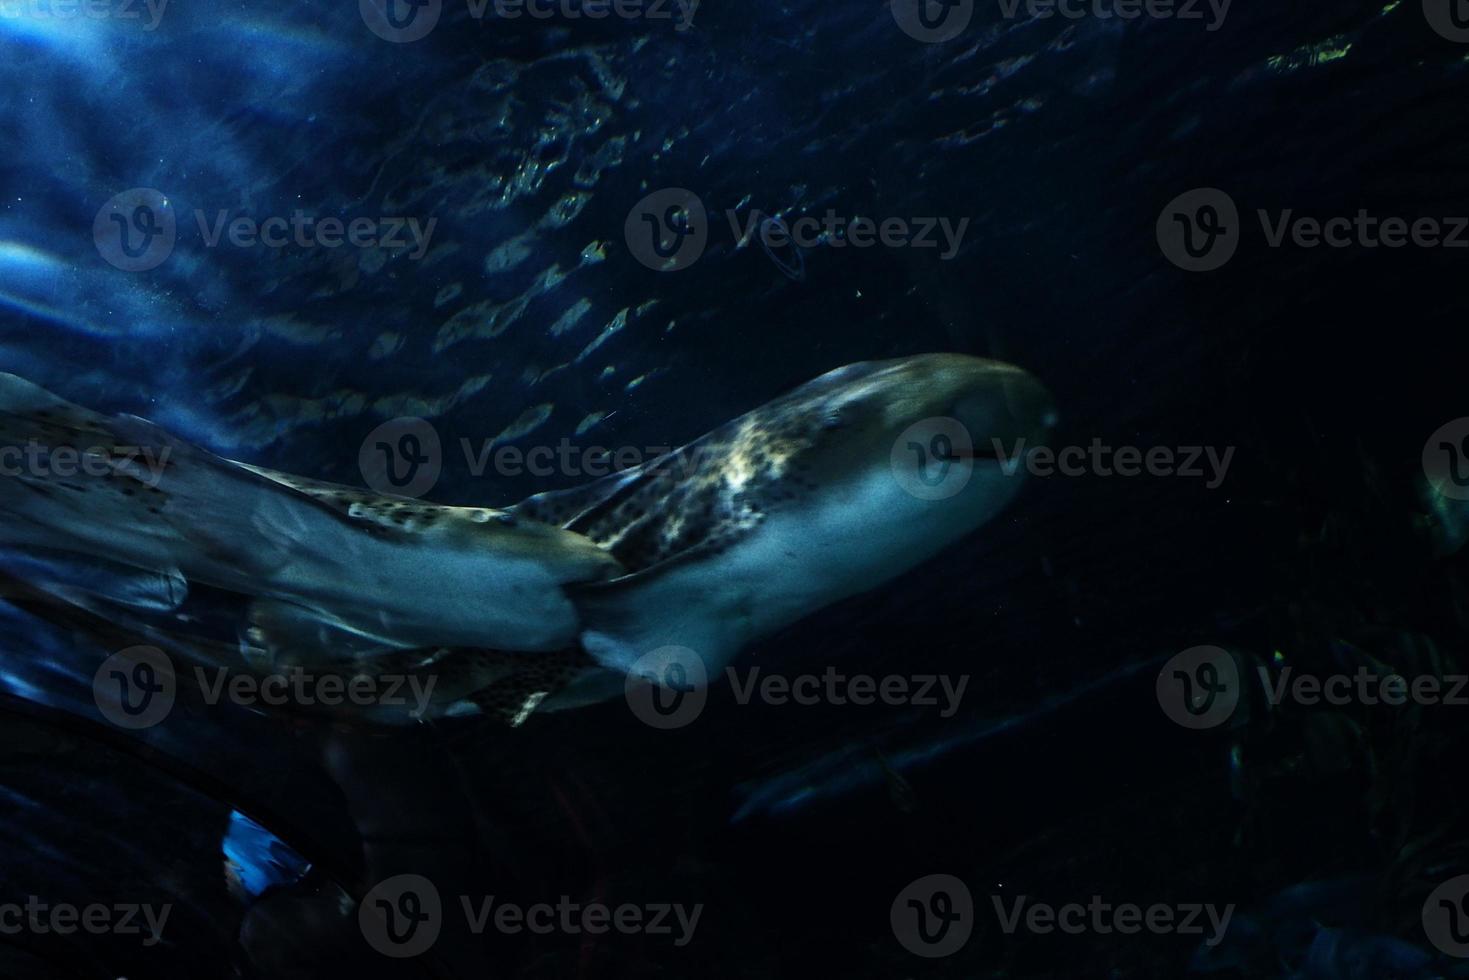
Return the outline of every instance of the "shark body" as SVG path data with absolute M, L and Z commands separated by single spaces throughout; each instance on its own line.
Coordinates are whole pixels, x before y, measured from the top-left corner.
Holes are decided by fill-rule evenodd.
M 10 375 L 0 376 L 0 449 L 25 443 L 94 454 L 104 462 L 93 476 L 62 479 L 40 469 L 0 477 L 0 548 L 115 569 L 128 588 L 57 588 L 89 609 L 141 604 L 167 611 L 198 585 L 242 597 L 246 605 L 241 647 L 250 666 L 307 665 L 346 673 L 419 672 L 440 677 L 430 714 L 492 713 L 519 723 L 534 707 L 567 708 L 616 696 L 629 673 L 663 682 L 674 659 L 689 657 L 711 678 L 744 647 L 837 600 L 869 590 L 917 565 L 995 516 L 1017 494 L 1023 477 L 973 447 L 1017 440 L 1040 444 L 1054 418 L 1048 393 L 1031 375 L 1008 364 L 959 355 L 926 355 L 839 368 L 649 464 L 574 489 L 537 495 L 509 509 L 443 507 L 300 478 L 216 457 L 136 418 L 98 416 Z M 108 454 L 121 444 L 153 446 L 156 472 Z M 933 477 L 955 475 L 948 488 L 932 493 Z

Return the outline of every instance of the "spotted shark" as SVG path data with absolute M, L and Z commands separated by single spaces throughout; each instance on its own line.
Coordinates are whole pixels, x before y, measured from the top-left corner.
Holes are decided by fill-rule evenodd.
M 184 612 L 195 590 L 238 597 L 244 606 L 240 666 L 258 671 L 296 664 L 349 673 L 419 672 L 441 679 L 426 716 L 486 713 L 518 724 L 533 710 L 567 709 L 617 696 L 630 675 L 670 685 L 670 668 L 690 666 L 711 679 L 744 648 L 827 605 L 875 588 L 925 561 L 1000 513 L 1023 485 L 1024 469 L 1004 465 L 990 445 L 1043 445 L 1056 417 L 1049 392 L 1032 375 L 1010 364 L 956 354 L 933 354 L 838 368 L 655 460 L 576 488 L 540 493 L 506 509 L 443 506 L 312 480 L 221 458 L 132 416 L 103 416 L 65 401 L 17 377 L 0 374 L 0 463 L 24 450 L 39 464 L 0 467 L 0 569 L 14 569 L 4 556 L 20 554 L 39 562 L 14 573 L 91 612 Z

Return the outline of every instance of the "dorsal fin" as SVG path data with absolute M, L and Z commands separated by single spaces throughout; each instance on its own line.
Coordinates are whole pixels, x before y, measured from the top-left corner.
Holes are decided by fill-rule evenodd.
M 717 551 L 761 523 L 770 507 L 808 486 L 802 454 L 813 445 L 824 417 L 807 412 L 784 412 L 785 399 L 735 420 L 689 444 L 642 465 L 575 488 L 535 495 L 510 510 L 520 516 L 557 525 L 582 535 L 611 552 L 631 577 L 674 560 Z
M 427 530 L 435 526 L 458 525 L 469 527 L 488 524 L 511 525 L 516 519 L 510 512 L 494 508 L 442 505 L 411 498 L 393 496 L 350 486 L 307 478 L 245 463 L 234 463 L 239 467 L 289 489 L 295 491 L 355 523 L 371 525 L 388 532 L 410 532 Z

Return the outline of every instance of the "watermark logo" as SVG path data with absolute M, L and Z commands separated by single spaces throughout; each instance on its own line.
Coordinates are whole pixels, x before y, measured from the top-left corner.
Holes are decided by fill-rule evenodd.
M 436 27 L 442 14 L 442 0 L 359 0 L 359 11 L 366 26 L 378 37 L 393 43 L 410 43 L 424 38 Z
M 316 674 L 299 667 L 280 673 L 231 675 L 227 668 L 215 668 L 212 681 L 206 668 L 195 667 L 195 678 L 206 703 L 212 706 L 226 700 L 236 705 L 251 707 L 261 704 L 278 707 L 289 705 L 334 708 L 339 706 L 405 708 L 411 717 L 422 718 L 430 706 L 438 677 L 394 673 L 345 675 L 337 673 Z
M 1036 478 L 1093 476 L 1101 478 L 1151 476 L 1205 479 L 1205 489 L 1216 490 L 1223 484 L 1235 452 L 1235 447 L 1226 447 L 1222 452 L 1215 446 L 1156 446 L 1145 449 L 1135 446 L 1112 447 L 1097 437 L 1088 446 L 1072 445 L 1055 449 L 1045 445 L 1028 447 L 1025 439 L 1018 439 L 1008 448 L 998 439 L 991 440 L 993 455 L 1004 475 L 1012 476 L 1023 466 L 1028 474 Z
M 365 895 L 358 909 L 359 926 L 366 941 L 377 952 L 392 958 L 411 958 L 427 952 L 437 940 L 443 925 L 443 908 L 439 892 L 428 878 L 414 874 L 402 874 L 379 883 Z
M 461 438 L 460 443 L 465 462 L 472 475 L 480 477 L 491 469 L 500 476 L 513 477 L 527 475 L 538 477 L 560 476 L 598 478 L 646 465 L 687 476 L 698 471 L 704 459 L 705 450 L 695 445 L 677 456 L 670 456 L 671 446 L 623 446 L 612 448 L 596 445 L 580 447 L 563 437 L 554 447 L 544 444 L 525 449 L 515 445 L 497 444 L 492 440 L 484 440 L 477 451 L 468 438 Z
M 108 477 L 117 472 L 125 472 L 146 487 L 157 487 L 167 467 L 173 447 L 125 446 L 95 444 L 88 446 L 50 445 L 31 438 L 22 446 L 0 446 L 0 476 L 31 476 L 51 478 L 72 479 L 82 476 L 98 478 Z
M 1457 500 L 1469 500 L 1469 417 L 1453 420 L 1438 429 L 1426 442 L 1422 455 L 1422 466 L 1430 486 L 1443 496 Z
M 940 717 L 949 718 L 956 714 L 970 677 L 929 674 L 876 676 L 865 674 L 847 675 L 830 666 L 821 674 L 810 673 L 791 676 L 752 668 L 742 674 L 732 666 L 725 668 L 725 676 L 731 686 L 736 704 L 743 707 L 755 702 L 777 707 L 826 705 L 863 707 L 879 704 L 896 707 L 938 708 Z M 686 647 L 664 647 L 635 661 L 625 683 L 627 699 L 637 718 L 658 729 L 682 728 L 697 719 L 707 702 L 707 678 L 703 660 Z
M 1430 26 L 1440 35 L 1448 40 L 1459 43 L 1469 43 L 1469 3 L 1464 0 L 1423 0 L 1423 11 Z
M 624 687 L 627 703 L 636 717 L 651 727 L 662 730 L 670 730 L 685 727 L 697 719 L 706 705 L 708 696 L 708 681 L 707 670 L 701 657 L 690 648 L 679 646 L 665 646 L 644 655 L 634 662 L 628 672 Z
M 676 925 L 678 930 L 673 946 L 683 948 L 690 942 L 703 911 L 702 902 L 689 907 L 680 903 L 620 904 L 614 907 L 600 902 L 580 903 L 563 894 L 554 906 L 544 901 L 526 906 L 501 900 L 494 896 L 481 896 L 477 903 L 468 896 L 461 896 L 460 900 L 470 931 L 477 935 L 482 934 L 492 922 L 496 931 L 511 935 L 526 932 L 543 935 L 559 932 L 571 935 L 599 935 L 614 931 L 627 935 L 673 936 Z
M 428 253 L 438 218 L 423 221 L 413 216 L 354 217 L 316 216 L 299 209 L 289 214 L 258 218 L 218 209 L 212 216 L 199 208 L 191 213 L 204 248 L 215 249 L 224 244 L 241 249 L 260 247 L 278 250 L 290 247 L 336 249 L 345 246 L 363 250 L 378 249 L 399 251 L 416 262 Z M 166 194 L 151 188 L 134 188 L 112 197 L 98 212 L 93 223 L 94 244 L 105 261 L 124 272 L 152 271 L 168 259 L 178 244 L 179 222 Z
M 780 674 L 764 674 L 760 667 L 749 669 L 743 680 L 732 666 L 726 672 L 738 704 L 744 707 L 757 697 L 760 702 L 775 706 L 787 705 L 810 706 L 821 704 L 868 706 L 878 703 L 895 707 L 938 707 L 942 718 L 949 718 L 956 714 L 969 681 L 969 675 L 959 675 L 957 679 L 949 675 L 888 675 L 880 678 L 867 674 L 847 675 L 830 666 L 823 674 L 806 674 L 790 677 Z
M 691 28 L 701 0 L 467 0 L 468 14 L 476 23 L 490 17 L 498 20 L 517 21 L 525 18 L 540 21 L 604 20 L 611 17 L 627 20 L 672 21 L 676 32 L 681 33 Z M 375 35 L 393 43 L 407 43 L 423 39 L 436 28 L 442 16 L 442 0 L 359 0 L 359 7 L 363 20 Z
M 1257 671 L 1267 699 L 1272 706 L 1280 706 L 1288 699 L 1297 704 L 1309 707 L 1324 704 L 1341 707 L 1355 704 L 1401 706 L 1410 703 L 1421 706 L 1469 706 L 1469 675 L 1419 675 L 1410 680 L 1396 673 L 1380 673 L 1363 666 L 1352 675 L 1334 674 L 1323 676 L 1311 674 L 1296 675 L 1292 667 L 1285 667 L 1274 681 L 1265 667 L 1259 666 Z
M 890 7 L 893 16 L 900 29 L 911 38 L 924 43 L 942 43 L 955 39 L 967 29 L 973 18 L 976 6 L 975 0 L 891 0 Z
M 1242 237 L 1239 213 L 1234 201 L 1226 192 L 1213 188 L 1201 188 L 1179 195 L 1165 207 L 1157 222 L 1157 238 L 1163 253 L 1172 263 L 1187 271 L 1204 272 L 1217 270 L 1229 262 L 1237 250 Z
M 0 935 L 18 935 L 24 933 L 39 935 L 73 935 L 80 931 L 92 935 L 144 935 L 140 945 L 151 947 L 159 943 L 173 907 L 169 902 L 156 907 L 150 904 L 118 903 L 111 905 L 96 903 L 80 906 L 68 903 L 49 903 L 32 894 L 24 903 L 0 903 Z
M 155 647 L 139 646 L 123 650 L 108 657 L 96 671 L 93 681 L 94 702 L 105 719 L 122 728 L 132 730 L 147 729 L 162 722 L 171 711 L 176 698 L 177 680 L 171 660 L 164 652 Z
M 701 198 L 685 188 L 667 188 L 650 194 L 637 203 L 629 214 L 624 227 L 625 240 L 633 256 L 647 268 L 662 272 L 681 271 L 698 261 L 708 244 L 710 230 L 707 212 Z
M 1069 477 L 1126 478 L 1142 477 L 1203 479 L 1205 488 L 1213 491 L 1223 486 L 1236 449 L 1201 445 L 1161 446 L 1114 446 L 1094 437 L 1089 445 L 1056 446 L 1032 445 L 1023 437 L 1008 444 L 995 437 L 978 450 L 967 428 L 955 418 L 935 417 L 911 425 L 895 440 L 890 455 L 890 466 L 901 487 L 912 496 L 926 500 L 944 500 L 962 491 L 972 476 L 976 458 L 994 465 L 1000 474 L 1009 478 L 1021 473 L 1037 478 Z
M 1211 729 L 1223 724 L 1231 718 L 1240 700 L 1241 686 L 1238 665 L 1228 651 L 1216 646 L 1198 646 L 1182 652 L 1168 661 L 1159 673 L 1156 683 L 1156 693 L 1161 708 L 1170 719 L 1183 727 L 1194 730 Z
M 441 443 L 436 429 L 425 419 L 414 417 L 401 417 L 383 423 L 374 429 L 363 442 L 359 452 L 359 468 L 368 486 L 379 493 L 414 498 L 422 496 L 435 486 L 442 473 L 443 457 Z
M 934 417 L 915 423 L 903 431 L 893 445 L 890 455 L 890 464 L 895 477 L 904 491 L 921 500 L 935 501 L 951 498 L 963 490 L 972 476 L 974 453 L 972 438 L 966 427 L 956 419 L 948 417 Z
M 1469 217 L 1406 217 L 1372 215 L 1364 207 L 1351 216 L 1339 215 L 1323 218 L 1303 216 L 1288 208 L 1275 213 L 1259 208 L 1255 212 L 1266 247 L 1273 249 L 1290 247 L 1308 250 L 1319 248 L 1376 250 L 1380 248 L 1469 249 Z M 1199 189 L 1179 196 L 1165 208 L 1158 221 L 1158 241 L 1166 258 L 1185 270 L 1203 272 L 1218 270 L 1235 255 L 1244 230 L 1235 201 L 1218 189 Z
M 830 208 L 823 216 L 803 215 L 788 220 L 768 216 L 755 209 L 742 220 L 737 210 L 731 209 L 724 213 L 732 236 L 742 247 L 756 237 L 766 253 L 789 278 L 798 279 L 804 276 L 803 250 L 825 247 L 835 248 L 942 249 L 937 258 L 949 262 L 957 256 L 970 223 L 967 217 L 954 221 L 947 217 L 931 216 L 908 218 L 889 216 L 880 220 L 862 216 L 845 216 Z
M 1003 18 L 1013 21 L 1023 16 L 1032 19 L 1050 19 L 1058 16 L 1068 20 L 1091 18 L 1104 21 L 1116 19 L 1128 21 L 1146 18 L 1154 20 L 1207 21 L 1205 29 L 1211 33 L 1218 31 L 1226 19 L 1232 0 L 1207 0 L 1207 8 L 1204 0 L 998 0 Z
M 100 208 L 95 217 L 93 227 L 94 244 L 103 259 L 118 269 L 128 272 L 148 271 L 161 265 L 171 254 L 177 239 L 177 220 L 165 194 L 155 189 L 143 187 L 129 189 L 114 196 Z
M 431 217 L 425 223 L 412 216 L 395 216 L 378 218 L 361 216 L 347 220 L 334 216 L 317 217 L 298 209 L 289 216 L 275 215 L 261 220 L 249 215 L 239 215 L 231 219 L 228 210 L 218 210 L 212 217 L 202 210 L 194 210 L 195 223 L 205 247 L 212 249 L 226 241 L 235 248 L 246 249 L 262 246 L 278 250 L 293 246 L 303 249 L 319 248 L 334 249 L 347 245 L 359 249 L 403 249 L 410 261 L 418 261 L 427 254 L 438 220 Z
M 1074 902 L 1059 906 L 1030 900 L 1028 896 L 1018 896 L 1007 904 L 1003 897 L 994 894 L 992 901 L 1002 932 L 1012 935 L 1023 926 L 1026 931 L 1039 935 L 1048 935 L 1058 931 L 1067 935 L 1082 935 L 1088 933 L 1134 935 L 1144 931 L 1157 935 L 1205 935 L 1204 944 L 1214 948 L 1224 937 L 1236 908 L 1232 903 L 1221 908 L 1210 903 L 1152 904 L 1144 907 L 1134 903 L 1111 904 L 1098 895 L 1092 896 L 1086 905 Z
M 971 220 L 932 216 L 907 218 L 891 216 L 879 220 L 864 216 L 844 216 L 829 208 L 823 216 L 805 215 L 787 219 L 752 210 L 742 217 L 737 209 L 727 209 L 724 214 L 735 249 L 742 249 L 755 239 L 782 274 L 798 282 L 806 277 L 804 251 L 822 246 L 834 249 L 882 247 L 886 248 L 939 249 L 938 259 L 948 262 L 958 255 Z M 648 195 L 630 211 L 623 230 L 629 249 L 642 265 L 660 272 L 684 271 L 698 261 L 707 247 L 712 229 L 707 209 L 698 196 L 683 188 L 670 188 Z
M 1449 956 L 1457 958 L 1469 958 L 1469 875 L 1461 875 L 1438 886 L 1426 899 L 1422 914 L 1423 928 L 1430 942 L 1439 950 Z
M 678 903 L 621 904 L 612 907 L 600 902 L 581 903 L 563 894 L 554 905 L 545 901 L 524 906 L 493 895 L 477 896 L 461 895 L 457 899 L 469 932 L 478 936 L 490 929 L 509 935 L 525 933 L 544 935 L 560 932 L 570 935 L 618 933 L 673 937 L 675 947 L 684 947 L 691 941 L 703 911 L 702 903 L 689 907 Z M 445 923 L 445 909 L 438 890 L 430 880 L 417 874 L 401 874 L 380 883 L 369 892 L 359 907 L 359 926 L 367 943 L 382 954 L 399 960 L 424 954 L 435 944 Z
M 940 958 L 952 955 L 962 949 L 970 939 L 975 922 L 975 909 L 971 894 L 965 883 L 953 875 L 935 874 L 918 879 L 904 888 L 893 902 L 890 911 L 890 921 L 895 936 L 900 944 L 911 953 L 924 958 Z
M 160 24 L 170 0 L 0 0 L 0 20 L 20 19 L 69 21 L 84 17 L 89 20 L 137 21 L 147 17 L 142 29 L 148 32 L 156 30 Z

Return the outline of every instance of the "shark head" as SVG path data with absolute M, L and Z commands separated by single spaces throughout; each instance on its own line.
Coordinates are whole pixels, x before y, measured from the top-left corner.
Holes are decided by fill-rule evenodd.
M 897 360 L 850 365 L 818 379 L 791 397 L 808 393 L 809 403 L 800 410 L 819 418 L 821 430 L 799 463 L 812 484 L 807 516 L 823 528 L 827 537 L 852 544 L 845 561 L 874 575 L 879 570 L 862 555 L 871 553 L 889 576 L 911 567 L 993 518 L 1018 492 L 1024 481 L 1023 452 L 1045 443 L 1057 419 L 1051 395 L 1037 379 L 1024 370 L 1002 362 L 955 354 L 930 354 Z
M 566 494 L 535 498 L 523 505 L 533 517 L 564 510 L 576 514 L 565 526 L 608 548 L 629 574 L 579 591 L 583 649 L 604 668 L 664 682 L 671 658 L 695 658 L 700 675 L 711 678 L 749 644 L 834 602 L 879 586 L 954 544 L 997 515 L 1020 490 L 1025 475 L 1015 454 L 1044 441 L 1056 418 L 1049 393 L 1033 376 L 1009 364 L 960 355 L 937 354 L 850 365 L 828 373 L 742 416 L 651 465 Z

